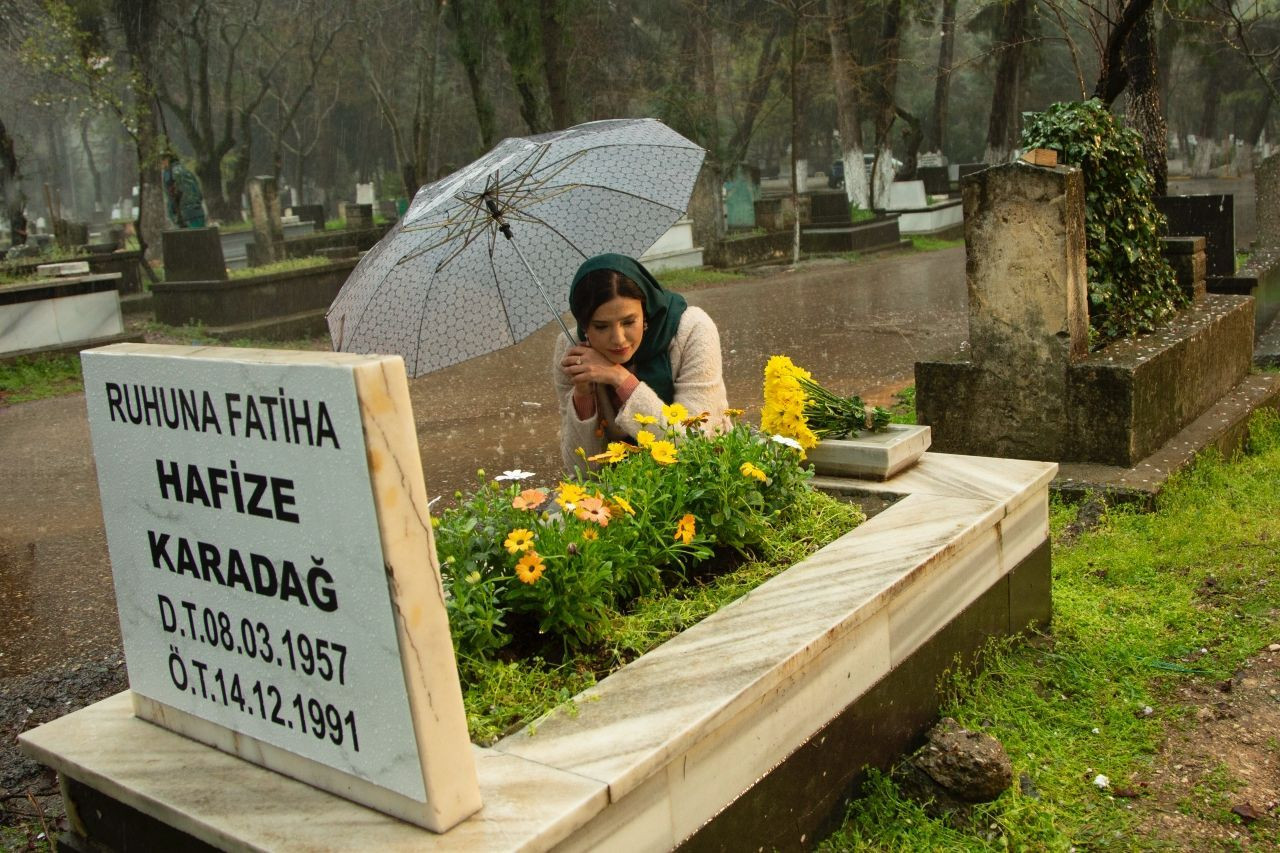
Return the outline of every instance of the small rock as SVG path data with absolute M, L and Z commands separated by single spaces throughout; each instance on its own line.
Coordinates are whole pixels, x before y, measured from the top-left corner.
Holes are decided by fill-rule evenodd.
M 1031 778 L 1026 772 L 1020 774 L 1019 779 L 1019 789 L 1022 796 L 1036 800 L 1040 799 L 1040 795 Z
M 1280 651 L 1280 644 L 1276 643 L 1273 643 L 1268 646 L 1268 651 L 1273 652 Z
M 1106 775 L 1098 774 L 1093 780 L 1092 784 L 1101 790 L 1106 790 L 1110 785 L 1110 780 Z
M 1216 718 L 1215 712 L 1209 708 L 1203 706 L 1196 711 L 1196 720 L 1203 722 L 1210 721 Z
M 954 719 L 945 718 L 929 733 L 927 743 L 906 762 L 918 777 L 922 775 L 936 785 L 947 798 L 966 803 L 988 802 L 996 798 L 1013 783 L 1012 765 L 1001 743 L 989 735 L 968 730 L 960 726 Z
M 1247 825 L 1265 816 L 1265 813 L 1258 810 L 1250 803 L 1246 801 L 1232 807 L 1231 811 L 1241 818 L 1242 822 Z

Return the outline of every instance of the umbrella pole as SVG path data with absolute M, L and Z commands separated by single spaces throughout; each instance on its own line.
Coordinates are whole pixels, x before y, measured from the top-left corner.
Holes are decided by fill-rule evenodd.
M 518 245 L 510 233 L 504 234 L 516 252 L 529 274 L 533 279 L 540 295 L 550 311 L 560 324 L 565 336 L 569 342 L 570 346 L 578 346 L 581 342 L 575 339 L 564 322 L 560 312 L 551 303 L 543 285 L 523 254 Z

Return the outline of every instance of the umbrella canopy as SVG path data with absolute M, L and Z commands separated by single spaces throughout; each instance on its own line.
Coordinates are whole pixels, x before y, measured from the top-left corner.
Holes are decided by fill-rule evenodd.
M 326 315 L 335 351 L 402 354 L 410 376 L 422 375 L 518 342 L 560 315 L 565 308 L 572 275 L 585 258 L 611 251 L 639 257 L 685 212 L 705 151 L 655 119 L 598 121 L 535 137 L 507 139 L 472 164 L 419 190 L 401 222 L 358 263 Z

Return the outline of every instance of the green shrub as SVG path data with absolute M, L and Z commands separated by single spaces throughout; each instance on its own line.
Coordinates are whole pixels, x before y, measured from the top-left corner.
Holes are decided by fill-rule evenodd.
M 1056 103 L 1043 112 L 1028 115 L 1022 134 L 1022 146 L 1058 150 L 1060 162 L 1082 168 L 1085 188 L 1085 231 L 1090 320 L 1092 331 L 1102 342 L 1149 331 L 1189 301 L 1162 257 L 1159 236 L 1164 220 L 1152 200 L 1153 182 L 1141 152 L 1141 139 L 1135 131 L 1123 127 L 1099 100 Z
M 741 424 L 712 436 L 681 426 L 691 422 L 686 413 L 673 410 L 665 427 L 646 425 L 641 446 L 614 443 L 597 459 L 604 466 L 584 477 L 559 483 L 555 490 L 523 487 L 519 471 L 487 483 L 437 519 L 435 534 L 455 646 L 462 658 L 486 660 L 515 639 L 526 649 L 558 638 L 567 650 L 598 642 L 609 622 L 629 601 L 659 592 L 686 577 L 693 566 L 711 557 L 717 548 L 746 554 L 765 539 L 772 525 L 806 488 L 810 472 L 801 467 L 798 452 Z

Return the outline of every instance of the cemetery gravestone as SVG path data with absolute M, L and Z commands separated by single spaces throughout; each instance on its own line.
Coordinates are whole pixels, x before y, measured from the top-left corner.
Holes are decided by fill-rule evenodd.
M 135 715 L 228 752 L 436 831 L 445 831 L 480 807 L 479 795 L 434 549 L 403 363 L 399 357 L 136 345 L 125 344 L 84 352 L 85 389 Z
M 194 229 L 171 229 L 162 232 L 162 245 L 165 268 L 165 278 L 166 282 L 211 281 L 228 279 L 219 230 L 215 227 Z
M 1155 198 L 1156 207 L 1167 219 L 1166 236 L 1179 237 L 1204 236 L 1208 276 L 1229 276 L 1235 273 L 1235 239 L 1234 200 L 1232 194 L 1207 194 L 1191 196 L 1168 196 Z

